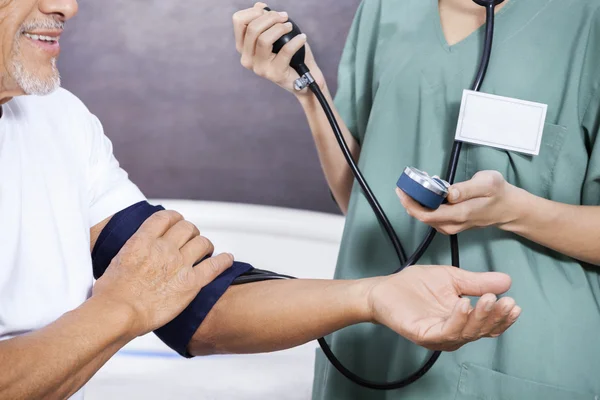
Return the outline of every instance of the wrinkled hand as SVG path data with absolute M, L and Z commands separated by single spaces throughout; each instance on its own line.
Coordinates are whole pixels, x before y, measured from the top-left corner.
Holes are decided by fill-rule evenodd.
M 241 63 L 243 67 L 291 92 L 298 96 L 302 96 L 310 93 L 307 88 L 298 93 L 294 88 L 294 83 L 299 77 L 298 73 L 290 67 L 291 58 L 306 44 L 306 54 L 305 63 L 319 86 L 323 89 L 325 85 L 324 77 L 317 65 L 305 35 L 297 36 L 284 46 L 278 55 L 273 53 L 273 45 L 279 38 L 292 31 L 292 25 L 288 21 L 287 13 L 274 11 L 268 12 L 263 9 L 268 5 L 260 2 L 255 4 L 253 8 L 242 10 L 233 15 L 233 24 L 237 50 L 241 55 Z
M 214 249 L 213 244 L 206 238 L 201 236 L 197 228 L 174 211 L 162 211 L 149 218 L 126 244 L 113 260 L 103 276 L 99 279 L 94 287 L 93 296 L 99 296 L 115 305 L 126 307 L 132 316 L 131 334 L 138 337 L 165 325 L 182 312 L 192 301 L 201 289 L 216 278 L 233 264 L 233 255 L 224 254 L 206 259 L 194 268 L 193 265 L 213 253 Z
M 414 266 L 406 269 L 400 273 L 389 277 L 379 278 L 369 293 L 369 303 L 374 322 L 388 326 L 402 336 L 423 347 L 438 351 L 454 351 L 466 344 L 485 337 L 498 337 L 516 322 L 521 310 L 512 298 L 505 297 L 497 301 L 497 295 L 507 292 L 511 285 L 511 279 L 507 275 L 499 273 L 474 273 L 452 267 L 432 266 Z M 475 308 L 471 307 L 469 299 L 460 296 L 481 296 Z
M 515 195 L 517 188 L 509 184 L 498 171 L 483 171 L 476 174 L 471 180 L 453 185 L 449 190 L 448 204 L 442 205 L 439 209 L 434 211 L 423 207 L 399 189 L 396 190 L 402 204 L 411 216 L 434 228 L 439 232 L 446 235 L 454 235 L 469 229 L 496 226 L 500 227 L 515 220 L 517 209 L 508 200 Z

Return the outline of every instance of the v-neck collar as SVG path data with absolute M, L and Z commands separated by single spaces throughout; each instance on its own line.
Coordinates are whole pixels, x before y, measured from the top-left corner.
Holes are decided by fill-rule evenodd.
M 449 45 L 444 32 L 441 20 L 441 15 L 439 7 L 439 0 L 429 0 L 434 12 L 432 12 L 436 34 L 442 47 L 446 52 L 450 53 L 454 52 L 467 45 L 478 37 L 486 27 L 485 23 L 481 26 L 470 33 L 467 37 L 452 45 Z M 506 14 L 512 12 L 516 3 L 523 1 L 521 0 L 510 0 L 505 6 L 495 13 L 495 21 L 496 27 L 506 18 Z

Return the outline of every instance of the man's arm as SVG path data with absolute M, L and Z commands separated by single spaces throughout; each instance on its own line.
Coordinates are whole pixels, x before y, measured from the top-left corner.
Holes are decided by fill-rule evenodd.
M 131 308 L 100 297 L 94 297 L 78 308 L 41 330 L 12 339 L 0 342 L 0 398 L 67 398 L 73 394 L 120 348 L 134 338 L 133 329 L 134 316 Z
M 169 329 L 190 329 L 190 336 L 185 343 L 176 343 L 177 348 L 187 345 L 187 352 L 193 355 L 203 355 L 219 353 L 256 353 L 280 350 L 297 346 L 353 324 L 367 322 L 384 324 L 414 342 L 433 349 L 452 350 L 481 337 L 498 335 L 514 323 L 520 312 L 513 299 L 507 298 L 497 301 L 495 294 L 505 293 L 510 286 L 510 278 L 502 274 L 475 274 L 449 267 L 413 267 L 393 276 L 352 281 L 308 280 L 272 281 L 238 286 L 209 289 L 203 298 L 199 297 L 191 303 L 192 311 L 182 313 Z M 460 299 L 462 295 L 482 296 L 474 312 L 467 299 Z M 117 235 L 117 241 L 104 243 L 108 249 L 115 249 L 121 241 L 126 244 L 126 235 Z M 216 305 L 207 308 L 205 302 L 217 296 Z M 146 211 L 139 213 L 140 218 L 155 209 L 146 207 Z M 96 252 L 105 252 L 102 245 Z
M 365 282 L 339 281 L 295 280 L 297 281 L 270 281 L 231 287 L 211 311 L 198 330 L 190 345 L 189 352 L 194 355 L 259 353 L 276 351 L 295 347 L 350 325 L 365 322 L 369 319 L 369 311 L 366 299 L 368 288 Z
M 78 308 L 41 330 L 0 343 L 0 365 L 11 366 L 10 370 L 4 371 L 0 376 L 0 398 L 65 398 L 71 396 L 97 372 L 117 351 L 132 339 L 132 310 L 119 304 L 112 304 L 99 298 L 93 298 Z M 91 229 L 92 249 L 101 232 L 110 220 L 110 217 Z M 40 363 L 40 356 L 46 361 Z M 31 353 L 34 357 L 23 356 Z
M 109 223 L 114 216 L 114 215 L 110 217 L 99 223 L 91 228 L 90 233 L 90 252 L 93 251 L 95 245 L 100 235 L 104 229 Z
M 372 322 L 385 325 L 413 342 L 433 350 L 454 350 L 469 342 L 485 337 L 499 336 L 516 321 L 521 311 L 511 298 L 497 300 L 495 295 L 506 292 L 510 286 L 510 277 L 495 273 L 477 274 L 450 267 L 413 267 L 393 276 L 352 281 L 274 281 L 235 286 L 229 289 L 208 315 L 194 336 L 188 350 L 194 355 L 233 353 L 256 353 L 282 350 L 303 344 L 353 324 L 364 322 Z M 474 310 L 470 306 L 469 300 L 459 296 L 482 296 Z
M 178 214 L 164 211 L 149 219 L 115 259 L 106 273 L 96 284 L 92 297 L 80 307 L 68 313 L 50 325 L 35 332 L 0 342 L 0 398 L 67 398 L 81 388 L 105 362 L 130 340 L 164 325 L 182 311 L 205 285 L 231 266 L 232 258 L 228 255 L 215 257 L 192 269 L 193 264 L 213 251 L 212 244 Z

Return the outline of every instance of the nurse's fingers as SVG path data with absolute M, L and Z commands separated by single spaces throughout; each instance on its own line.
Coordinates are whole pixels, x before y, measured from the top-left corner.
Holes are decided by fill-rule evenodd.
M 241 62 L 244 67 L 248 69 L 252 69 L 255 62 L 255 56 L 258 39 L 263 33 L 278 23 L 285 23 L 288 19 L 287 13 L 280 13 L 271 11 L 254 20 L 247 26 L 243 47 Z
M 433 226 L 438 232 L 444 235 L 450 236 L 451 235 L 456 235 L 469 229 L 469 226 L 465 224 L 441 224 Z
M 276 57 L 273 61 L 273 67 L 278 71 L 288 71 L 291 61 L 293 57 L 307 42 L 307 36 L 304 34 L 300 34 L 291 40 L 284 46 Z
M 285 23 L 279 23 L 275 25 L 263 33 L 258 39 L 256 51 L 256 56 L 257 60 L 270 60 L 276 56 L 273 52 L 273 46 L 276 41 L 283 36 L 291 32 L 293 28 L 293 23 L 287 22 Z M 254 71 L 259 75 L 261 75 L 258 71 Z
M 242 10 L 237 12 L 233 15 L 233 23 L 236 46 L 237 51 L 241 53 L 243 49 L 244 38 L 245 38 L 247 27 L 249 23 L 263 15 L 268 11 L 263 10 L 266 5 L 265 3 L 256 3 L 254 7 L 249 9 Z
M 496 303 L 496 296 L 492 294 L 486 294 L 480 298 L 474 310 L 470 313 L 468 322 L 463 329 L 460 338 L 466 342 L 471 342 L 479 339 L 485 335 L 482 332 L 486 325 L 488 319 Z
M 431 210 L 422 206 L 399 189 L 395 189 L 402 204 L 405 208 L 408 214 L 426 224 L 438 228 L 443 224 L 456 226 L 456 232 L 452 231 L 440 231 L 445 234 L 454 234 L 459 232 L 468 228 L 469 217 L 471 213 L 471 208 L 468 204 L 446 205 L 442 205 L 436 210 Z
M 433 211 L 422 206 L 409 196 L 399 189 L 395 190 L 401 202 L 409 215 L 427 224 L 446 222 L 450 221 L 450 219 L 444 217 L 444 209 L 448 207 L 443 205 L 438 209 Z
M 474 175 L 471 180 L 456 184 L 450 187 L 448 200 L 452 203 L 460 203 L 474 198 L 487 197 L 491 197 L 500 191 L 506 182 L 502 174 L 496 171 L 481 171 Z

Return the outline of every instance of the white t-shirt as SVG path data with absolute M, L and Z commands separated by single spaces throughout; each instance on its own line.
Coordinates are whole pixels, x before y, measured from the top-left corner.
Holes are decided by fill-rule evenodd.
M 0 340 L 4 340 L 41 328 L 54 321 L 66 312 L 78 307 L 90 296 L 93 282 L 90 248 L 90 228 L 112 215 L 145 198 L 120 167 L 113 155 L 111 142 L 104 134 L 100 123 L 76 97 L 63 88 L 48 96 L 24 96 L 15 98 L 3 106 L 3 115 L 0 121 Z

